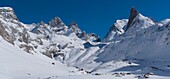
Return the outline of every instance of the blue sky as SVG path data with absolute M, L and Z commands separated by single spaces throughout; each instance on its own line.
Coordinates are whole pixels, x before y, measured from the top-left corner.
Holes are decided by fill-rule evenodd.
M 25 23 L 37 23 L 41 21 L 43 21 L 47 23 L 53 18 L 56 16 L 60 17 L 64 22 L 68 25 L 73 21 L 77 22 L 80 28 L 88 33 L 93 32 L 100 36 L 102 38 L 105 36 L 111 26 L 117 19 L 121 19 L 128 18 L 130 9 L 134 6 L 138 9 L 139 12 L 146 16 L 151 17 L 154 19 L 159 21 L 166 18 L 170 17 L 170 9 L 169 11 L 170 5 L 170 0 L 0 0 L 0 6 L 10 6 L 14 8 L 15 12 L 20 20 L 21 21 Z

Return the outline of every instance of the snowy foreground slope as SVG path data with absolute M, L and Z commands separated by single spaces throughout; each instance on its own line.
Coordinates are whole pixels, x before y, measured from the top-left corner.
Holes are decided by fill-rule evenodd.
M 33 79 L 37 79 L 39 77 L 47 77 L 56 75 L 60 76 L 65 75 L 70 75 L 72 74 L 68 72 L 71 71 L 73 71 L 77 69 L 67 67 L 59 62 L 53 60 L 48 58 L 49 57 L 43 56 L 44 55 L 38 53 L 34 54 L 29 54 L 23 51 L 18 48 L 15 47 L 4 40 L 0 37 L 0 48 L 1 53 L 0 58 L 0 78 L 3 79 L 28 79 L 32 78 Z M 55 64 L 52 64 L 53 63 Z M 3 77 L 5 78 L 2 78 Z
M 39 53 L 34 54 L 30 54 L 25 52 L 14 46 L 10 44 L 0 37 L 0 48 L 1 53 L 0 58 L 0 78 L 3 79 L 92 79 L 96 78 L 101 79 L 123 79 L 121 78 L 125 79 L 129 78 L 130 79 L 137 77 L 136 75 L 128 75 L 124 76 L 115 74 L 103 74 L 99 75 L 95 74 L 88 74 L 85 72 L 75 68 L 66 66 L 61 63 L 51 59 Z M 154 75 L 153 79 L 158 78 L 160 78 Z M 169 79 L 165 77 L 160 77 L 161 78 L 164 78 Z
M 67 26 L 59 17 L 56 17 L 48 23 L 41 22 L 36 24 L 25 24 L 19 21 L 13 9 L 9 7 L 0 7 L 0 79 L 96 79 L 94 78 L 103 79 L 142 79 L 146 78 L 153 79 L 170 79 L 170 43 L 170 30 L 170 19 L 167 19 L 160 22 L 156 22 L 150 18 L 146 17 L 141 14 L 134 8 L 132 8 L 129 19 L 117 20 L 111 28 L 105 38 L 101 41 L 99 37 L 93 33 L 88 34 L 80 29 L 76 23 L 74 22 Z

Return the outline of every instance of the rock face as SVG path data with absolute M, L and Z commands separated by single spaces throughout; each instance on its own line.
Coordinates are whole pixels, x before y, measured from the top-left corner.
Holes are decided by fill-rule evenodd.
M 127 19 L 117 20 L 116 23 L 115 22 L 113 26 L 112 26 L 107 34 L 104 39 L 103 42 L 108 42 L 112 41 L 116 38 L 117 38 L 127 32 L 130 34 L 136 33 L 136 31 L 139 31 L 154 25 L 157 23 L 150 18 L 146 17 L 139 13 L 138 12 L 134 7 L 133 7 L 130 12 L 130 14 L 129 19 Z
M 133 7 L 130 12 L 129 21 L 128 20 L 127 28 L 124 30 L 127 31 L 127 30 L 131 25 L 136 16 L 139 14 L 137 10 L 136 11 L 135 7 Z
M 10 43 L 13 44 L 14 42 L 14 38 L 15 37 L 11 36 L 11 34 L 10 34 L 6 31 L 5 26 L 4 28 L 1 22 L 0 24 L 0 34 L 3 38 L 4 39 Z
M 47 28 L 52 32 L 57 33 L 62 35 L 66 33 L 64 32 L 66 32 L 68 27 L 67 27 L 59 17 L 56 17 L 50 21 L 49 24 L 46 25 L 50 27 L 51 28 Z
M 11 19 L 9 18 L 13 19 L 18 20 L 18 19 L 15 14 L 14 10 L 10 7 L 0 7 L 0 15 L 4 17 L 5 18 Z
M 58 17 L 56 17 L 50 21 L 49 24 L 51 27 L 59 27 L 57 28 L 61 27 L 65 26 L 65 25 L 62 20 Z
M 77 23 L 75 22 L 73 22 L 68 26 L 69 32 L 74 33 L 75 33 L 79 38 L 82 32 Z
M 77 37 L 79 37 L 81 39 L 86 41 L 99 42 L 101 41 L 99 36 L 98 36 L 93 33 L 88 34 L 84 31 L 81 30 L 76 22 L 72 22 L 69 26 L 68 30 L 69 28 L 68 34 L 73 33 L 75 33 Z
M 108 42 L 112 41 L 115 37 L 117 37 L 125 32 L 132 26 L 135 19 L 139 14 L 137 10 L 136 11 L 135 7 L 133 7 L 130 12 L 130 14 L 129 19 L 127 19 L 117 20 L 115 24 L 110 27 L 109 31 L 105 37 L 103 41 L 104 42 Z
M 128 22 L 128 19 L 123 19 L 121 20 L 117 20 L 115 24 L 114 22 L 114 25 L 111 27 L 110 27 L 109 31 L 105 37 L 103 41 L 106 42 L 114 41 L 112 40 L 125 32 L 124 27 L 126 27 Z

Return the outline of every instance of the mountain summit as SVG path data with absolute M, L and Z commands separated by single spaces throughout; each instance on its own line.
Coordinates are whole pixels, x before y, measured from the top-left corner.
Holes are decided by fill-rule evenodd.
M 135 32 L 141 30 L 145 28 L 147 28 L 151 26 L 156 24 L 154 20 L 153 22 L 153 20 L 149 18 L 144 16 L 141 14 L 133 7 L 130 12 L 129 19 L 127 19 L 117 20 L 115 24 L 114 22 L 114 24 L 110 29 L 106 36 L 105 37 L 103 41 L 105 42 L 109 42 L 113 40 L 121 35 L 127 32 L 130 34 L 131 33 L 133 34 Z
M 136 16 L 139 14 L 137 10 L 136 11 L 135 7 L 133 7 L 130 12 L 129 21 L 128 20 L 127 28 L 124 30 L 127 31 L 127 30 L 131 25 Z
M 17 20 L 17 18 L 15 14 L 13 9 L 10 7 L 0 7 L 0 13 L 1 17 L 7 18 L 10 19 L 8 18 L 15 19 Z

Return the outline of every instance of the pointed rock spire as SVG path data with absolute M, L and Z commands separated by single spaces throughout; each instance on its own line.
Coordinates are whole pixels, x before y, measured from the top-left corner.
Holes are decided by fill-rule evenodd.
M 132 8 L 130 12 L 129 20 L 127 26 L 128 27 L 124 30 L 127 31 L 127 29 L 128 29 L 135 18 L 139 13 L 138 12 L 135 8 L 136 7 L 132 7 Z
M 59 17 L 55 17 L 53 20 L 60 24 L 60 23 L 64 23 L 63 22 Z
M 77 23 L 74 21 L 70 23 L 72 24 L 69 25 L 69 28 L 71 28 L 73 32 L 77 33 L 81 32 L 80 28 L 79 28 Z
M 49 24 L 51 27 L 60 27 L 65 26 L 65 25 L 62 20 L 58 17 L 56 17 L 50 21 Z

